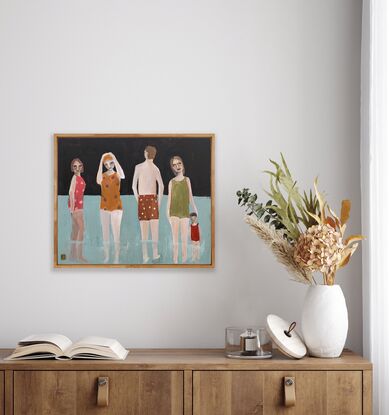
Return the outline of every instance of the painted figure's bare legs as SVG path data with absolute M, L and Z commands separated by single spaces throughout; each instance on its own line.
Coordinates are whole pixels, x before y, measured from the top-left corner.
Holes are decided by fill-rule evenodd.
M 115 250 L 114 263 L 119 263 L 120 247 L 120 231 L 123 212 L 122 210 L 116 210 L 111 212 L 111 224 L 114 242 L 115 246 Z
M 159 220 L 157 219 L 152 219 L 151 221 L 150 219 L 150 224 L 152 240 L 153 256 L 153 260 L 157 260 L 159 257 L 158 249 L 159 229 Z
M 110 227 L 110 212 L 105 210 L 100 209 L 100 216 L 102 228 L 103 243 L 104 253 L 104 257 L 103 262 L 106 263 L 109 261 L 109 255 Z
M 84 217 L 83 210 L 78 210 L 73 213 L 74 219 L 76 221 L 78 230 L 76 238 L 78 242 L 76 246 L 76 256 L 78 261 L 81 262 L 85 263 L 88 261 L 84 258 L 83 254 L 83 250 L 84 230 Z
M 187 246 L 189 227 L 189 218 L 169 217 L 172 231 L 173 247 L 173 261 L 176 265 L 178 262 L 178 247 L 179 233 L 181 233 L 181 241 L 182 261 L 184 264 L 187 260 Z
M 188 240 L 189 224 L 189 218 L 181 218 L 180 221 L 181 240 L 182 256 L 182 261 L 184 264 L 187 260 L 187 244 Z
M 71 242 L 70 251 L 70 260 L 72 261 L 76 261 L 77 259 L 77 245 L 78 227 L 78 223 L 75 217 L 75 212 L 73 212 L 71 216 L 72 222 Z
M 87 262 L 83 255 L 83 250 L 84 228 L 84 221 L 83 210 L 76 210 L 71 214 L 72 220 L 71 247 L 70 254 L 71 260 L 76 261 L 83 262 Z
M 173 247 L 173 261 L 176 265 L 178 262 L 178 242 L 180 219 L 177 217 L 170 217 L 170 221 L 172 233 Z
M 148 247 L 147 243 L 149 239 L 149 229 L 151 230 L 152 244 L 152 252 L 153 252 L 152 256 L 153 260 L 157 260 L 159 257 L 158 249 L 159 227 L 159 219 L 153 219 L 151 220 L 141 220 L 140 223 L 142 243 L 142 247 L 143 261 L 144 263 L 148 262 L 149 258 L 148 253 Z
M 148 262 L 149 258 L 148 253 L 147 241 L 149 232 L 149 221 L 145 220 L 141 220 L 140 223 L 141 232 L 142 246 L 143 261 L 144 263 Z
M 192 262 L 196 262 L 200 260 L 200 241 L 192 241 Z
M 78 261 L 82 263 L 86 263 L 88 262 L 84 256 L 83 255 L 83 242 L 81 241 L 80 240 L 77 244 L 76 249 L 78 250 L 76 250 Z
M 70 261 L 75 262 L 73 261 L 77 261 L 77 246 L 78 242 L 73 240 L 71 240 L 70 245 Z
M 75 214 L 77 212 L 73 212 L 71 216 L 72 220 L 72 226 L 71 239 L 72 241 L 76 241 L 78 236 L 78 222 L 77 222 Z
M 114 259 L 114 263 L 119 263 L 120 247 L 120 230 L 123 212 L 122 210 L 107 211 L 101 209 L 100 214 L 102 229 L 103 242 L 104 250 L 104 263 L 107 263 L 109 261 L 110 241 L 110 226 L 111 226 L 113 237 L 115 250 Z

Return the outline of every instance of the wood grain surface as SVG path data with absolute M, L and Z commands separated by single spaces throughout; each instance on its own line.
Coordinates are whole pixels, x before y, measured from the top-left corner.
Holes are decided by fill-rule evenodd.
M 329 414 L 358 415 L 363 413 L 362 400 L 362 386 L 363 384 L 361 371 L 335 371 L 327 373 L 327 392 L 328 412 Z
M 193 402 L 193 372 L 190 370 L 185 370 L 184 375 L 184 415 L 191 415 L 193 414 L 192 410 Z
M 18 371 L 14 373 L 14 415 L 21 415 L 56 414 L 70 415 L 76 414 L 77 406 L 76 398 L 77 394 L 76 372 L 72 371 Z
M 196 371 L 193 376 L 194 388 L 193 415 L 314 415 L 357 415 L 362 414 L 362 371 L 333 371 L 329 372 L 321 371 L 282 372 L 278 371 Z M 295 378 L 296 398 L 296 404 L 292 407 L 286 407 L 284 400 L 284 380 L 287 376 Z
M 5 415 L 13 415 L 13 371 L 11 370 L 6 370 L 4 373 L 4 381 L 5 385 L 4 392 L 4 399 L 5 403 L 4 407 Z
M 263 394 L 264 380 L 264 372 L 254 371 L 195 371 L 193 377 L 193 415 L 254 415 L 263 413 L 263 406 L 264 398 Z
M 165 415 L 183 415 L 183 372 L 171 371 L 117 371 L 113 372 L 85 371 L 15 371 L 14 376 L 14 415 L 40 415 L 44 414 L 57 415 L 96 415 L 121 415 L 125 414 L 138 415 L 154 414 Z M 97 407 L 97 380 L 99 376 L 109 377 L 109 403 L 107 407 Z
M 367 371 L 363 371 L 363 414 L 366 414 L 370 415 L 372 412 L 372 371 L 370 370 L 365 370 Z
M 125 361 L 57 361 L 53 360 L 15 361 L 3 360 L 4 356 L 11 354 L 9 350 L 0 350 L 0 415 L 67 415 L 120 414 L 143 415 L 297 415 L 348 415 L 371 414 L 372 401 L 371 392 L 372 366 L 370 362 L 347 350 L 338 359 L 305 358 L 300 360 L 290 359 L 276 353 L 273 359 L 261 361 L 226 359 L 222 350 L 194 350 L 181 349 L 177 350 L 132 350 Z M 109 377 L 109 407 L 97 407 L 97 377 Z M 293 377 L 295 382 L 296 405 L 286 408 L 284 400 L 284 377 Z
M 0 372 L 0 415 L 4 415 L 5 404 L 4 393 L 5 387 L 4 372 Z
M 288 358 L 276 352 L 272 359 L 260 360 L 242 360 L 225 358 L 223 349 L 152 349 L 132 350 L 124 361 L 69 360 L 71 361 L 39 360 L 4 361 L 4 357 L 11 354 L 12 350 L 0 349 L 0 370 L 27 370 L 31 369 L 38 370 L 102 370 L 212 370 L 216 369 L 227 370 L 372 370 L 372 363 L 350 351 L 345 351 L 340 358 L 326 359 L 307 357 L 299 360 Z

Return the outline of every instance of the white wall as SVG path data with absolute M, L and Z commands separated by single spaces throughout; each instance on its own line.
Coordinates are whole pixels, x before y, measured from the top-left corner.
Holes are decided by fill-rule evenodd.
M 1 250 L 0 347 L 13 346 L 19 338 L 32 332 L 49 331 L 61 332 L 75 339 L 88 333 L 117 337 L 128 347 L 195 347 L 224 346 L 224 327 L 229 325 L 263 323 L 267 313 L 276 313 L 290 320 L 299 320 L 305 287 L 288 280 L 288 275 L 242 221 L 242 211 L 236 206 L 235 191 L 245 185 L 259 191 L 267 184 L 261 171 L 268 167 L 268 157 L 276 158 L 282 150 L 302 188 L 309 186 L 316 174 L 335 208 L 343 196 L 353 199 L 353 210 L 350 231 L 360 232 L 359 150 L 359 108 L 361 0 L 249 0 L 245 1 L 199 0 L 132 1 L 126 0 L 0 0 L 0 134 L 2 146 L 1 193 Z M 57 132 L 216 132 L 216 268 L 212 270 L 89 269 L 85 270 L 53 269 L 53 154 L 52 135 Z M 356 254 L 348 268 L 339 273 L 338 279 L 345 292 L 350 316 L 349 347 L 361 352 L 362 342 L 360 254 Z

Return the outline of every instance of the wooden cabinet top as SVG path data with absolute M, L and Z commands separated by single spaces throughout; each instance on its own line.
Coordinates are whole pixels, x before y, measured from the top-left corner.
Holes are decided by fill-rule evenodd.
M 219 349 L 132 349 L 125 361 L 81 360 L 69 360 L 65 361 L 51 360 L 32 360 L 8 361 L 3 359 L 13 351 L 9 349 L 0 349 L 0 370 L 372 370 L 372 364 L 367 360 L 346 349 L 340 358 L 328 359 L 306 357 L 300 360 L 296 360 L 285 357 L 276 352 L 271 359 L 261 360 L 242 360 L 225 358 L 223 350 Z

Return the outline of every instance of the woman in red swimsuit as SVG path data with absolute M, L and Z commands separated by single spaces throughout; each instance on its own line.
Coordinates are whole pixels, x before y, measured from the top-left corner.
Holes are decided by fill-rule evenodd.
M 84 166 L 80 159 L 77 158 L 71 161 L 71 171 L 74 173 L 70 184 L 69 193 L 68 206 L 70 211 L 72 222 L 72 224 L 70 258 L 72 261 L 81 262 L 87 262 L 83 255 L 84 225 L 83 202 L 84 204 L 84 193 L 86 185 L 84 180 L 81 176 L 84 170 Z

